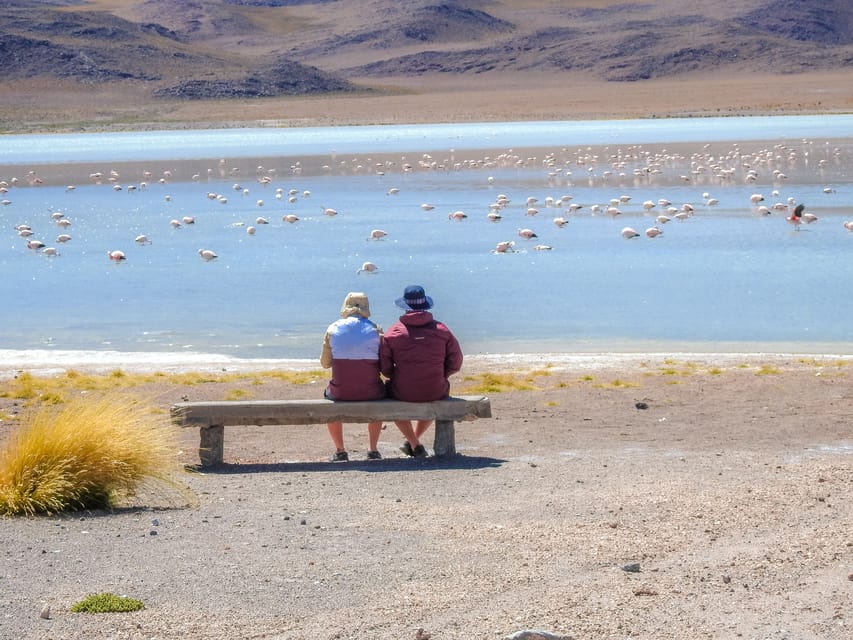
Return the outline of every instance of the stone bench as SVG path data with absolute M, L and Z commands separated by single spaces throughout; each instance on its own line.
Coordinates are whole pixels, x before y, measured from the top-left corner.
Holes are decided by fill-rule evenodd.
M 388 399 L 369 401 L 332 401 L 328 399 L 182 402 L 172 405 L 170 413 L 174 423 L 182 427 L 199 427 L 200 435 L 199 455 L 202 466 L 212 466 L 222 463 L 224 450 L 224 427 L 243 425 L 307 425 L 341 421 L 345 423 L 366 423 L 374 421 L 413 420 L 435 420 L 434 452 L 439 458 L 455 455 L 455 421 L 492 417 L 489 398 L 482 396 L 460 396 L 427 403 L 411 403 Z

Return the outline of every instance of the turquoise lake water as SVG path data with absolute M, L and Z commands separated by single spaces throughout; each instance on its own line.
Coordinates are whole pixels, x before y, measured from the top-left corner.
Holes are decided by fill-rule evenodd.
M 467 353 L 686 351 L 774 351 L 853 354 L 853 233 L 842 224 L 853 219 L 853 117 L 724 118 L 639 121 L 269 129 L 2 137 L 0 179 L 7 184 L 0 209 L 0 323 L 0 351 L 200 353 L 246 358 L 316 358 L 325 327 L 334 319 L 346 291 L 368 292 L 376 321 L 387 327 L 398 317 L 393 302 L 407 284 L 421 283 L 436 302 L 435 314 L 457 334 Z M 819 220 L 795 227 L 786 220 L 799 202 Z M 55 257 L 26 246 L 34 238 L 57 250 Z M 198 256 L 198 249 L 214 249 L 219 258 L 207 263 Z M 692 214 L 679 221 L 673 214 L 684 204 L 692 205 Z M 106 258 L 109 251 L 122 250 L 127 259 L 117 264 Z M 512 252 L 495 253 L 498 242 L 515 242 Z M 629 225 L 641 235 L 627 241 L 620 232 Z M 373 228 L 388 232 L 383 240 L 367 240 Z M 366 260 L 378 266 L 374 273 L 357 273 Z M 518 228 L 534 229 L 536 239 L 519 238 Z M 664 233 L 651 240 L 644 231 L 655 225 Z M 19 225 L 29 225 L 34 235 L 21 238 Z M 144 233 L 150 244 L 133 241 Z M 494 207 L 502 194 L 508 204 Z

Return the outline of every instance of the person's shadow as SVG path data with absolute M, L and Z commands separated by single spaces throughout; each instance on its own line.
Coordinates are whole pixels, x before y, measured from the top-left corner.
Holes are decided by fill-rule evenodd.
M 387 458 L 379 460 L 352 460 L 345 462 L 313 461 L 308 462 L 236 463 L 224 462 L 214 466 L 188 465 L 187 470 L 204 473 L 225 474 L 240 474 L 285 472 L 289 473 L 322 472 L 338 471 L 343 472 L 351 471 L 364 472 L 401 472 L 446 470 L 460 470 L 494 468 L 501 466 L 506 460 L 496 458 L 477 456 L 467 456 L 458 454 L 448 457 L 406 458 Z

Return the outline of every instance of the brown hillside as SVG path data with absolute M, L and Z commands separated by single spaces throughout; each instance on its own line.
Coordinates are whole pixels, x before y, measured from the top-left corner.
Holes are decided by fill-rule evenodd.
M 395 0 L 212 0 L 201 2 L 170 0 L 20 1 L 7 3 L 0 31 L 0 130 L 12 131 L 78 128 L 177 126 L 264 120 L 280 124 L 311 122 L 366 122 L 679 115 L 751 112 L 850 110 L 853 63 L 853 6 L 845 0 L 722 0 L 712 3 L 689 0 L 660 0 L 653 2 L 526 0 L 487 1 Z M 691 100 L 678 101 L 684 87 L 703 81 L 712 81 L 715 91 L 690 91 Z M 658 93 L 666 88 L 671 93 L 665 101 Z

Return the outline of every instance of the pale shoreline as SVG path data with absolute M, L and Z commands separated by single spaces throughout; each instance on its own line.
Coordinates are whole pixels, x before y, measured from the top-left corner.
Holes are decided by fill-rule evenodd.
M 210 353 L 86 351 L 13 350 L 0 349 L 0 380 L 12 378 L 23 372 L 44 377 L 62 375 L 69 371 L 101 375 L 106 375 L 118 370 L 128 373 L 148 374 L 153 373 L 175 374 L 192 372 L 255 373 L 274 371 L 307 371 L 320 369 L 319 359 L 310 358 L 243 358 Z M 584 370 L 629 368 L 645 362 L 676 361 L 704 362 L 719 367 L 729 367 L 758 362 L 778 365 L 787 362 L 831 363 L 853 360 L 853 353 L 841 350 L 816 353 L 809 351 L 682 351 L 649 351 L 517 352 L 465 354 L 465 370 L 475 372 L 494 370 L 511 371 L 547 368 L 554 370 Z

